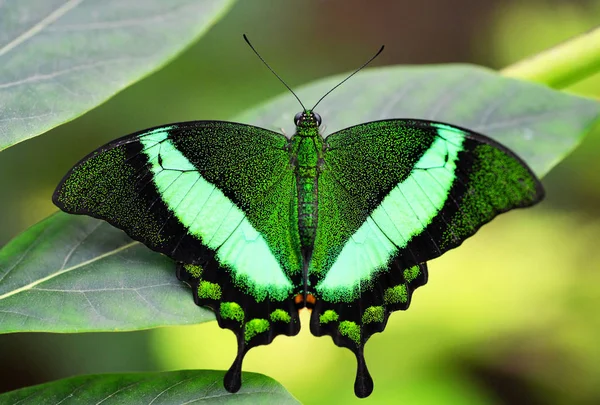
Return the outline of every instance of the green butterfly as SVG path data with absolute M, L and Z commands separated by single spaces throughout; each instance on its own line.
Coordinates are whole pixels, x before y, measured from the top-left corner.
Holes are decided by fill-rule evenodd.
M 363 357 L 364 345 L 373 333 L 383 331 L 391 312 L 408 308 L 413 290 L 427 282 L 426 262 L 457 246 L 501 212 L 538 203 L 544 195 L 541 183 L 523 161 L 502 145 L 473 131 L 442 123 L 410 119 L 394 119 L 363 123 L 323 137 L 320 132 L 321 117 L 311 109 L 304 109 L 294 117 L 296 132 L 290 139 L 279 133 L 249 125 L 219 121 L 200 121 L 177 123 L 137 132 L 104 145 L 80 161 L 63 179 L 53 195 L 54 204 L 68 213 L 92 215 L 124 230 L 129 236 L 177 261 L 177 277 L 192 286 L 195 303 L 213 309 L 220 326 L 231 330 L 237 335 L 238 355 L 224 378 L 225 388 L 232 393 L 240 389 L 243 357 L 254 346 L 269 344 L 277 335 L 296 335 L 300 328 L 298 310 L 304 307 L 311 309 L 310 331 L 317 336 L 330 335 L 336 345 L 349 348 L 356 355 L 358 367 L 354 388 L 357 397 L 367 397 L 374 387 Z

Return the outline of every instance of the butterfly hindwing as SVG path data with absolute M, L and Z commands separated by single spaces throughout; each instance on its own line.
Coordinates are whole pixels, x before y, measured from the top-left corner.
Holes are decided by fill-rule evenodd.
M 269 343 L 278 334 L 295 335 L 299 330 L 298 314 L 293 299 L 301 282 L 302 267 L 298 233 L 296 179 L 289 162 L 288 141 L 284 136 L 268 130 L 241 124 L 215 121 L 198 121 L 170 125 L 138 132 L 103 146 L 78 163 L 60 183 L 53 197 L 54 202 L 64 211 L 101 218 L 122 229 L 135 239 L 179 262 L 177 276 L 192 285 L 196 304 L 212 308 L 221 326 L 233 330 L 238 340 L 238 356 L 228 375 L 225 383 L 230 392 L 239 389 L 242 359 L 247 351 L 256 345 Z
M 363 346 L 372 333 L 383 330 L 390 312 L 408 307 L 412 290 L 426 282 L 427 272 L 424 263 L 459 245 L 497 215 L 514 208 L 533 205 L 543 197 L 543 189 L 538 179 L 517 156 L 491 139 L 471 131 L 440 123 L 414 120 L 386 120 L 363 124 L 342 130 L 327 137 L 319 183 L 319 201 L 318 224 L 313 253 L 308 269 L 309 285 L 313 286 L 316 302 L 311 321 L 311 330 L 315 335 L 329 334 L 336 344 L 350 348 L 358 357 L 358 371 L 355 391 L 358 396 L 367 396 L 372 388 L 363 357 Z
M 413 291 L 427 282 L 427 267 L 425 263 L 408 268 L 403 268 L 403 263 L 397 258 L 390 265 L 390 271 L 381 274 L 369 289 L 364 289 L 365 293 L 358 298 L 349 302 L 330 300 L 323 297 L 316 299 L 312 312 L 310 324 L 311 333 L 316 336 L 330 335 L 336 345 L 348 348 L 354 352 L 357 358 L 357 370 L 354 388 L 357 396 L 362 398 L 368 396 L 373 391 L 373 382 L 365 363 L 363 350 L 365 344 L 372 334 L 384 331 L 389 315 L 394 311 L 408 309 Z

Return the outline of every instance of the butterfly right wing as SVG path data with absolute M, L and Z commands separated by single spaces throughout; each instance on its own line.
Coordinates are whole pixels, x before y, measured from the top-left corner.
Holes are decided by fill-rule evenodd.
M 267 344 L 278 334 L 295 335 L 299 330 L 298 312 L 293 300 L 301 278 L 301 260 L 297 224 L 297 203 L 295 177 L 290 164 L 287 138 L 274 132 L 248 125 L 214 121 L 198 121 L 176 124 L 142 131 L 109 143 L 82 160 L 65 176 L 54 193 L 53 200 L 58 207 L 69 213 L 88 215 L 105 220 L 152 249 L 165 254 L 178 262 L 178 277 L 193 286 L 195 302 L 214 311 L 221 326 L 232 330 L 238 338 L 238 355 L 224 382 L 229 391 L 239 390 L 242 359 L 247 351 L 256 345 Z
M 472 131 L 437 122 L 395 119 L 371 122 L 344 129 L 327 137 L 319 183 L 319 205 L 318 224 L 313 253 L 309 266 L 309 283 L 316 301 L 311 318 L 311 332 L 315 335 L 331 335 L 337 345 L 350 348 L 356 354 L 358 366 L 355 390 L 357 397 L 368 396 L 373 388 L 363 357 L 364 344 L 374 332 L 383 332 L 390 312 L 408 308 L 413 290 L 427 282 L 426 262 L 459 245 L 497 215 L 514 208 L 531 206 L 543 198 L 543 187 L 533 173 L 515 154 L 491 139 Z

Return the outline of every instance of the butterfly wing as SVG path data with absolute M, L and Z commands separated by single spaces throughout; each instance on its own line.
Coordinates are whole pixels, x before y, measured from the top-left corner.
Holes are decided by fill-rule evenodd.
M 196 304 L 211 308 L 216 314 L 219 324 L 234 331 L 238 340 L 238 355 L 226 378 L 225 385 L 231 391 L 239 390 L 242 358 L 250 348 L 260 344 L 268 344 L 277 334 L 296 335 L 299 330 L 298 312 L 292 299 L 301 280 L 301 261 L 297 225 L 297 203 L 295 177 L 289 162 L 288 140 L 281 134 L 248 125 L 215 121 L 199 121 L 171 125 L 142 131 L 114 141 L 98 149 L 82 160 L 65 176 L 54 193 L 53 200 L 58 207 L 69 213 L 90 215 L 107 221 L 154 250 L 165 254 L 180 263 L 177 269 L 178 277 L 192 285 Z
M 412 291 L 427 281 L 426 262 L 457 246 L 497 215 L 513 208 L 531 206 L 543 198 L 543 190 L 540 182 L 526 165 L 515 154 L 491 139 L 468 130 L 444 124 L 417 120 L 385 120 L 363 124 L 342 130 L 327 137 L 322 170 L 319 179 L 319 201 L 318 224 L 313 255 L 309 264 L 309 285 L 313 286 L 316 301 L 311 320 L 311 332 L 316 335 L 331 335 L 337 345 L 348 347 L 355 352 L 359 364 L 355 389 L 357 396 L 368 396 L 372 389 L 372 381 L 364 364 L 363 345 L 372 334 L 383 330 L 391 311 L 408 309 Z

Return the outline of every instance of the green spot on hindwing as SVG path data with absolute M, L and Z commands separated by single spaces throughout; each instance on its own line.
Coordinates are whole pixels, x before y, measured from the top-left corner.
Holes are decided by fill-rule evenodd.
M 288 312 L 285 311 L 281 309 L 277 309 L 270 314 L 270 318 L 272 322 L 283 322 L 288 323 L 291 321 L 291 317 Z
M 406 282 L 410 282 L 416 279 L 420 274 L 420 269 L 418 265 L 414 266 L 404 270 L 403 275 Z
M 255 336 L 268 330 L 270 325 L 268 321 L 265 319 L 256 318 L 249 321 L 245 324 L 244 335 L 245 341 L 247 342 Z
M 244 319 L 244 312 L 240 305 L 235 302 L 222 302 L 220 305 L 220 313 L 222 318 L 235 320 L 242 323 Z
M 371 323 L 379 322 L 380 323 L 384 321 L 384 308 L 381 306 L 372 306 L 367 308 L 364 312 L 362 317 L 362 321 L 364 324 Z
M 337 321 L 339 317 L 337 313 L 333 310 L 327 310 L 322 314 L 320 315 L 319 320 L 321 324 L 326 324 L 328 323 Z
M 408 300 L 408 295 L 406 286 L 403 284 L 402 284 L 386 289 L 384 293 L 384 303 L 389 304 L 406 303 Z
M 219 300 L 222 294 L 220 286 L 217 284 L 206 281 L 201 281 L 198 285 L 198 297 L 202 299 L 206 299 Z
M 188 274 L 194 278 L 199 279 L 201 278 L 203 270 L 201 266 L 198 265 L 186 264 L 185 263 L 184 268 Z
M 360 327 L 355 322 L 349 321 L 343 321 L 339 323 L 338 329 L 341 335 L 345 336 L 352 340 L 358 345 L 360 344 L 361 335 L 360 332 Z

